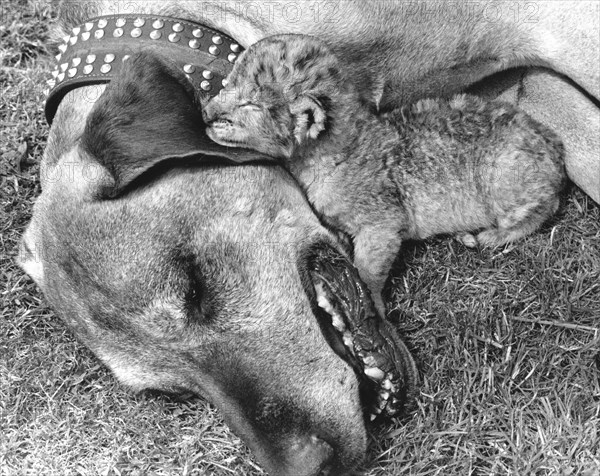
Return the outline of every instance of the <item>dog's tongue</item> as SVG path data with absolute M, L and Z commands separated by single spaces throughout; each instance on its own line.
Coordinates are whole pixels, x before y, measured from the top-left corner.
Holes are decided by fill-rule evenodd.
M 332 316 L 332 324 L 342 339 L 345 346 L 353 357 L 352 362 L 367 392 L 366 398 L 372 401 L 369 409 L 373 420 L 377 415 L 392 416 L 399 415 L 411 398 L 418 382 L 416 367 L 408 349 L 388 322 L 381 318 L 377 313 L 369 291 L 360 278 L 356 269 L 347 259 L 331 248 L 324 248 L 318 251 L 312 267 L 312 275 L 319 302 L 319 306 Z

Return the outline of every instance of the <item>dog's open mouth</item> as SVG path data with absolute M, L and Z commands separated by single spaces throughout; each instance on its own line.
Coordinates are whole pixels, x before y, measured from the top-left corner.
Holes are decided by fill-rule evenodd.
M 324 247 L 317 250 L 310 264 L 310 272 L 316 294 L 318 308 L 317 315 L 321 327 L 328 342 L 339 355 L 353 366 L 361 382 L 363 399 L 369 419 L 373 420 L 379 415 L 390 417 L 400 415 L 412 396 L 417 384 L 417 373 L 409 351 L 390 325 L 377 314 L 368 289 L 361 280 L 357 271 L 347 259 L 332 248 Z

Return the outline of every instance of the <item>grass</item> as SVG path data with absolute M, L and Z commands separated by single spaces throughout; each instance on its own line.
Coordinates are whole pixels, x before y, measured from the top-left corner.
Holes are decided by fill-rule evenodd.
M 423 382 L 416 411 L 406 419 L 371 429 L 371 447 L 364 470 L 369 475 L 525 475 L 598 476 L 600 472 L 600 208 L 577 189 L 571 190 L 559 215 L 541 231 L 509 248 L 493 251 L 470 251 L 448 238 L 406 244 L 404 264 L 397 269 L 393 282 L 394 319 L 413 350 L 422 370 Z M 263 474 L 244 445 L 225 426 L 216 410 L 201 399 L 149 394 L 133 395 L 125 391 L 82 345 L 76 342 L 53 312 L 46 307 L 38 290 L 14 263 L 18 241 L 39 191 L 38 170 L 48 129 L 42 114 L 41 92 L 50 67 L 47 29 L 55 14 L 48 6 L 20 0 L 2 4 L 1 53 L 0 222 L 0 474 L 4 476 L 37 475 L 213 475 Z

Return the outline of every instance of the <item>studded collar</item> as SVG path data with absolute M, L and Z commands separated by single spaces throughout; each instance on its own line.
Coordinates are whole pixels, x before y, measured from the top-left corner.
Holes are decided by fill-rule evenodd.
M 215 96 L 223 87 L 224 80 L 231 70 L 238 55 L 244 49 L 232 39 L 222 33 L 195 22 L 168 17 L 152 15 L 140 15 L 123 14 L 96 17 L 73 29 L 70 35 L 64 37 L 64 43 L 59 46 L 60 53 L 56 56 L 57 64 L 48 83 L 49 88 L 46 92 L 45 116 L 50 125 L 60 102 L 68 92 L 77 87 L 89 85 L 106 83 L 119 73 L 122 63 L 128 59 L 131 54 L 142 48 L 152 48 L 172 59 L 185 74 L 196 89 L 204 91 L 211 96 Z

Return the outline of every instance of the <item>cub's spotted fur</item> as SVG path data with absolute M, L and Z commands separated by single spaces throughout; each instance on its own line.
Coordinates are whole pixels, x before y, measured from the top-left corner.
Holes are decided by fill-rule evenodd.
M 424 238 L 436 234 L 455 233 L 468 246 L 498 246 L 522 237 L 532 232 L 557 210 L 560 192 L 565 179 L 562 143 L 553 132 L 510 104 L 484 101 L 463 94 L 448 100 L 423 100 L 414 105 L 379 116 L 361 98 L 350 80 L 351 75 L 324 44 L 316 38 L 298 35 L 280 35 L 267 38 L 253 45 L 240 57 L 228 79 L 227 87 L 205 107 L 204 115 L 209 136 L 218 143 L 229 146 L 246 147 L 280 158 L 304 188 L 315 209 L 332 225 L 348 233 L 354 241 L 356 266 L 371 289 L 378 306 L 382 309 L 381 291 L 403 239 Z

